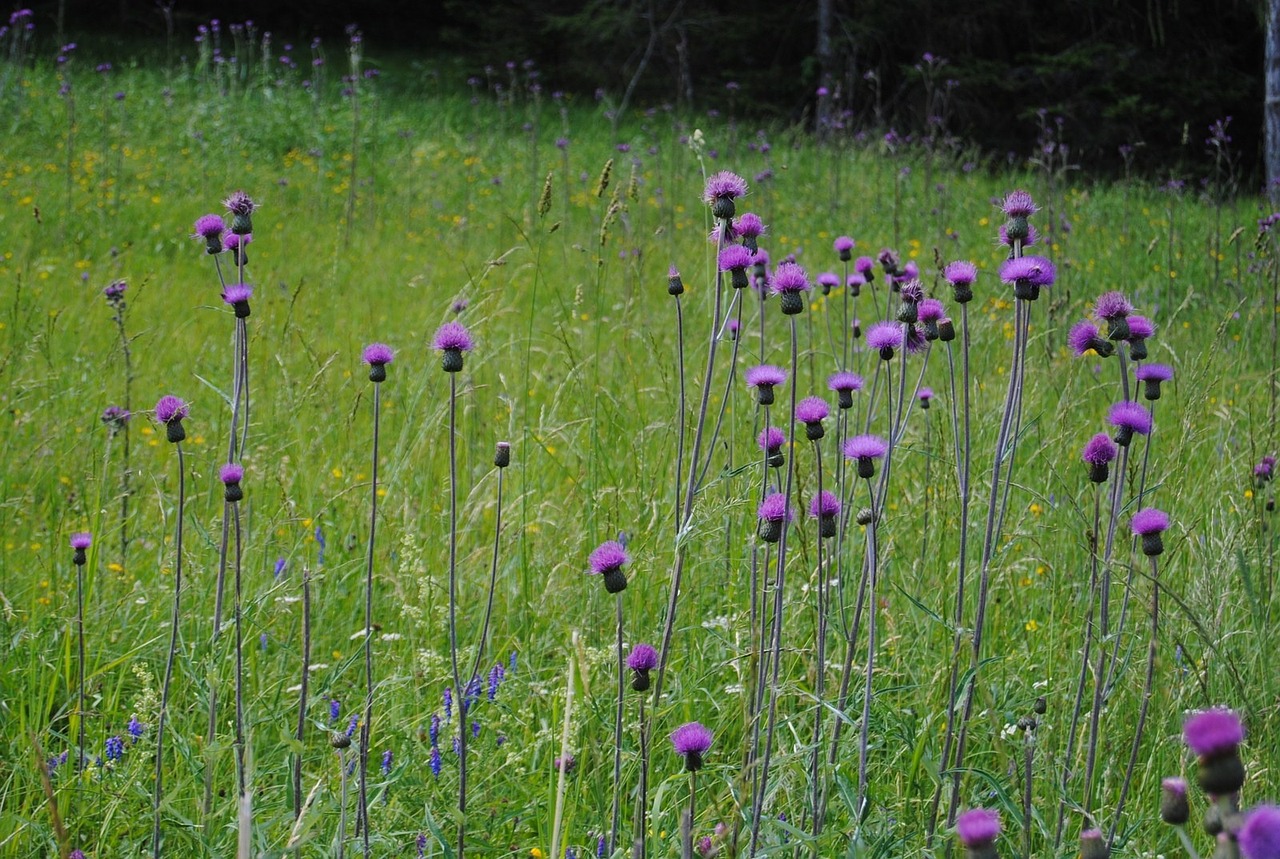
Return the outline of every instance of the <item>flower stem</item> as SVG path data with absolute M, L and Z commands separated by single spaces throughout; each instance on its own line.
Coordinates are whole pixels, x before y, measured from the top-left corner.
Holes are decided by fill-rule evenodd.
M 182 574 L 183 524 L 185 501 L 185 472 L 182 446 L 179 441 L 175 446 L 178 458 L 179 484 L 175 543 L 176 547 L 174 598 L 171 620 L 171 633 L 157 724 L 157 736 L 153 806 L 152 859 L 161 859 L 161 802 L 163 795 L 163 746 L 168 704 L 177 649 L 180 621 Z
M 373 428 L 370 505 L 370 527 L 367 551 L 365 591 L 364 657 L 365 667 L 365 695 L 363 721 L 360 733 L 359 762 L 359 793 L 358 822 L 363 841 L 364 856 L 369 856 L 369 832 L 367 786 L 367 774 L 373 704 L 373 666 L 372 662 L 373 608 L 373 573 L 378 493 L 378 457 L 380 426 L 380 400 L 381 384 L 375 381 L 373 403 Z

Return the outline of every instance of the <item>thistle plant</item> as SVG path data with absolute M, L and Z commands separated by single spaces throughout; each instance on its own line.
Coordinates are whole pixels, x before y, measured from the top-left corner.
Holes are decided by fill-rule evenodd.
M 87 714 L 85 683 L 85 669 L 86 655 L 84 625 L 84 596 L 85 592 L 84 571 L 87 561 L 87 552 L 92 542 L 92 535 L 87 532 L 78 532 L 71 535 L 70 544 L 73 551 L 73 564 L 76 569 L 76 587 L 77 685 L 77 770 L 83 770 L 85 763 L 85 721 Z
M 373 621 L 373 578 L 378 489 L 378 455 L 381 406 L 381 385 L 387 378 L 386 368 L 394 359 L 394 351 L 384 343 L 371 343 L 363 350 L 362 359 L 369 367 L 369 379 L 374 385 L 369 537 L 366 558 L 364 638 L 365 697 L 363 721 L 360 732 L 359 757 L 359 803 L 358 822 L 363 841 L 364 856 L 369 856 L 369 835 L 367 779 L 374 692 L 372 653 Z
M 449 628 L 450 654 L 454 688 L 461 692 L 464 688 L 459 668 L 459 659 L 457 625 L 457 538 L 458 534 L 457 503 L 457 375 L 464 367 L 464 355 L 474 349 L 474 341 L 465 327 L 458 321 L 445 322 L 437 331 L 433 341 L 434 348 L 441 353 L 442 368 L 449 376 L 449 556 L 448 567 L 449 589 Z M 463 859 L 465 850 L 466 820 L 466 791 L 467 731 L 461 728 L 458 732 L 459 742 L 459 776 L 457 858 Z M 465 724 L 465 695 L 460 702 L 460 728 Z
M 174 395 L 164 395 L 157 403 L 153 413 L 156 421 L 165 427 L 167 441 L 174 445 L 178 460 L 178 493 L 176 513 L 174 592 L 170 637 L 156 730 L 155 776 L 153 798 L 152 859 L 161 859 L 161 803 L 163 795 L 164 758 L 163 753 L 167 711 L 177 650 L 180 623 L 183 553 L 183 529 L 185 506 L 185 473 L 182 443 L 187 435 L 182 421 L 189 416 L 189 407 L 184 401 Z
M 129 425 L 132 405 L 132 385 L 134 376 L 130 338 L 126 328 L 127 303 L 125 299 L 128 284 L 123 280 L 115 280 L 103 289 L 103 294 L 113 312 L 113 321 L 116 326 L 124 368 L 123 401 L 122 406 L 111 406 L 103 413 L 102 420 L 107 426 L 111 437 L 120 434 L 122 441 L 122 452 L 120 516 L 120 566 L 127 568 L 127 555 L 129 542 L 128 529 L 129 504 L 132 492 L 131 479 L 131 438 Z
M 682 859 L 693 859 L 693 829 L 696 818 L 696 774 L 704 766 L 704 756 L 709 750 L 713 740 L 713 734 L 699 722 L 689 722 L 677 728 L 670 737 L 675 753 L 682 757 L 685 769 L 689 773 L 690 783 L 689 805 L 682 819 Z
M 631 560 L 623 544 L 617 541 L 606 541 L 591 552 L 589 559 L 590 574 L 602 576 L 606 591 L 615 597 L 616 611 L 617 698 L 615 712 L 614 735 L 613 792 L 610 837 L 608 842 L 610 853 L 617 847 L 620 824 L 621 757 L 626 667 L 623 654 L 624 644 L 624 619 L 622 593 L 628 585 L 623 567 Z

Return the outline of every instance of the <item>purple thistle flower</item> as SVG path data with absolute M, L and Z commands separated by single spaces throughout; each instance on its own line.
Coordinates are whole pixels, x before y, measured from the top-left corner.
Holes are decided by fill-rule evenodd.
M 233 232 L 224 236 L 223 243 L 225 248 L 233 253 L 233 257 L 237 265 L 249 263 L 247 257 L 240 258 L 249 243 L 253 240 L 252 234 L 239 235 Z
M 841 502 L 835 494 L 827 490 L 823 491 L 812 499 L 809 509 L 810 518 L 819 519 L 820 536 L 824 538 L 834 537 L 838 532 L 838 519 L 841 509 Z
M 785 495 L 779 491 L 768 495 L 758 507 L 759 535 L 764 542 L 777 543 L 780 539 L 784 522 L 791 522 L 794 518 L 794 511 L 788 507 Z
M 232 193 L 224 202 L 224 207 L 235 216 L 250 215 L 259 207 L 243 190 L 239 190 Z
M 172 443 L 177 443 L 185 439 L 185 431 L 182 426 L 182 420 L 188 417 L 189 407 L 184 401 L 173 395 L 163 395 L 157 403 L 154 410 L 154 415 L 157 421 L 166 425 L 168 440 Z
M 1085 445 L 1082 452 L 1082 459 L 1089 467 L 1089 476 L 1091 481 L 1097 483 L 1105 482 L 1108 477 L 1108 464 L 1117 457 L 1118 450 L 1116 446 L 1105 433 L 1099 433 L 1092 437 Z
M 658 665 L 658 654 L 655 648 L 645 642 L 633 646 L 627 658 L 627 667 L 634 671 L 651 670 Z
M 113 405 L 105 408 L 101 416 L 101 420 L 113 432 L 120 430 L 128 423 L 132 416 L 130 412 L 122 407 Z
M 370 366 L 369 380 L 379 384 L 387 379 L 385 366 L 394 360 L 394 353 L 390 346 L 376 342 L 366 346 L 362 352 L 362 361 Z
M 840 280 L 839 276 L 831 272 L 822 272 L 816 277 L 816 281 L 825 296 L 829 293 L 840 285 Z
M 849 261 L 851 258 L 851 252 L 856 245 L 855 240 L 850 237 L 842 235 L 836 238 L 833 243 L 833 248 L 837 253 L 842 261 Z
M 866 332 L 866 340 L 868 347 L 878 351 L 881 358 L 889 361 L 894 355 L 894 350 L 902 347 L 905 336 L 901 326 L 896 323 L 885 321 L 874 323 Z
M 711 205 L 714 217 L 725 220 L 732 219 L 736 211 L 734 200 L 745 195 L 748 189 L 746 181 L 740 176 L 728 171 L 722 171 L 710 176 L 704 190 L 703 201 Z
M 1127 319 L 1130 334 L 1129 338 L 1131 342 L 1135 339 L 1147 339 L 1153 336 L 1155 332 L 1154 324 L 1148 318 L 1138 315 L 1131 315 Z
M 924 298 L 924 285 L 917 279 L 913 278 L 905 283 L 900 287 L 900 293 L 902 301 L 917 304 Z
M 68 859 L 86 859 L 86 856 L 84 852 L 78 848 L 71 851 L 68 855 Z
M 805 398 L 798 403 L 796 409 L 796 418 L 806 424 L 819 423 L 829 415 L 829 406 L 821 397 L 812 396 Z
M 249 301 L 253 294 L 253 290 L 250 285 L 242 283 L 228 284 L 222 292 L 222 297 L 225 303 L 231 306 L 234 310 L 237 318 L 245 318 L 249 316 Z
M 1000 275 L 1002 281 L 1013 286 L 1015 298 L 1026 300 L 1034 300 L 1038 297 L 1040 289 L 1050 287 L 1054 283 L 1056 271 L 1054 264 L 1046 258 L 1037 256 L 1025 256 L 1005 261 L 1001 266 Z
M 856 460 L 858 476 L 869 480 L 875 473 L 875 460 L 882 458 L 887 454 L 888 444 L 884 439 L 873 435 L 859 435 L 846 440 L 843 446 L 843 453 L 846 458 Z
M 917 398 L 922 409 L 928 409 L 935 394 L 931 387 L 921 387 L 917 393 Z
M 843 410 L 851 408 L 853 404 L 852 395 L 854 391 L 861 390 L 864 385 L 863 379 L 855 373 L 844 371 L 840 371 L 828 377 L 828 388 L 838 394 L 838 407 Z
M 918 354 L 924 351 L 927 346 L 928 340 L 922 328 L 914 324 L 908 324 L 903 326 L 904 340 L 904 348 L 908 354 Z
M 701 768 L 703 763 L 702 758 L 710 748 L 713 740 L 712 732 L 699 722 L 689 722 L 676 729 L 670 736 L 676 754 L 684 757 L 686 769 L 690 772 L 694 772 Z
M 724 247 L 718 255 L 718 262 L 719 270 L 723 272 L 729 272 L 732 286 L 736 289 L 743 289 L 750 285 L 746 269 L 753 264 L 753 251 L 742 245 L 732 244 Z
M 748 212 L 740 216 L 735 227 L 738 235 L 752 243 L 766 232 L 766 228 L 762 220 L 757 214 Z
M 566 774 L 573 772 L 576 767 L 576 759 L 574 755 L 570 754 L 566 754 L 563 758 L 557 755 L 553 760 L 553 766 L 556 772 L 562 771 Z
M 753 387 L 782 385 L 786 380 L 786 372 L 780 368 L 772 365 L 760 365 L 748 369 L 745 374 L 747 385 Z
M 779 452 L 786 441 L 785 435 L 781 429 L 777 427 L 769 426 L 764 429 L 758 437 L 757 442 L 761 450 L 771 455 Z
M 219 471 L 219 478 L 222 483 L 227 484 L 239 483 L 243 478 L 244 470 L 241 465 L 234 463 L 229 463 L 222 465 Z
M 933 298 L 925 298 L 919 302 L 918 313 L 918 321 L 927 326 L 931 324 L 935 325 L 945 314 L 944 306 L 940 300 Z
M 1108 357 L 1114 353 L 1114 348 L 1110 342 L 1102 336 L 1096 327 L 1088 322 L 1079 322 L 1071 328 L 1068 337 L 1068 343 L 1077 357 L 1083 356 L 1090 351 L 1094 352 L 1100 357 Z
M 589 573 L 595 575 L 602 575 L 607 593 L 617 594 L 626 588 L 626 578 L 621 568 L 631 560 L 622 544 L 616 541 L 606 541 L 593 550 L 589 557 Z
M 1254 466 L 1253 473 L 1260 484 L 1269 481 L 1273 478 L 1277 459 L 1274 455 L 1264 455 L 1259 462 Z
M 981 847 L 992 843 L 1001 832 L 1001 823 L 997 811 L 977 807 L 960 815 L 956 822 L 956 832 L 962 844 L 967 848 Z
M 1116 443 L 1122 446 L 1127 446 L 1134 432 L 1145 436 L 1150 433 L 1152 426 L 1151 414 L 1146 408 L 1135 402 L 1129 401 L 1122 401 L 1115 404 L 1109 409 L 1107 417 L 1108 422 L 1117 428 Z
M 1244 730 L 1239 716 L 1232 710 L 1219 708 L 1197 712 L 1189 717 L 1184 723 L 1183 735 L 1186 743 L 1193 753 L 1201 757 L 1212 757 L 1233 751 L 1244 740 Z
M 1110 291 L 1099 296 L 1095 303 L 1095 313 L 1101 319 L 1109 321 L 1113 319 L 1126 317 L 1133 313 L 1134 308 L 1121 292 L 1115 291 Z
M 433 339 L 433 347 L 442 353 L 442 366 L 445 372 L 459 372 L 463 366 L 463 354 L 470 351 L 474 348 L 474 341 L 464 325 L 456 321 L 449 321 L 440 326 L 437 330 Z
M 943 268 L 943 276 L 953 287 L 959 285 L 971 286 L 976 281 L 977 273 L 977 267 L 970 261 L 953 261 Z
M 1012 218 L 1028 218 L 1037 212 L 1038 208 L 1030 194 L 1024 190 L 1014 190 L 1005 197 L 1000 206 L 1006 216 Z
M 801 311 L 804 305 L 803 293 L 812 289 L 805 270 L 793 262 L 783 262 L 775 269 L 769 286 L 771 292 L 781 298 L 780 306 L 784 314 L 793 315 Z
M 1173 370 L 1170 366 L 1159 363 L 1149 363 L 1139 366 L 1135 373 L 1136 380 L 1144 383 L 1144 395 L 1146 399 L 1151 400 L 1159 399 L 1161 395 L 1161 384 L 1172 379 L 1174 374 Z
M 1168 529 L 1170 522 L 1168 514 L 1154 507 L 1148 507 L 1141 510 L 1133 516 L 1131 523 L 1133 533 L 1138 536 L 1143 536 L 1164 531 Z
M 219 239 L 226 230 L 225 220 L 217 214 L 207 214 L 200 217 L 195 221 L 193 238 L 201 238 L 207 241 L 215 238 Z
M 80 551 L 87 550 L 90 546 L 93 538 L 89 532 L 74 532 L 70 538 L 70 547 L 75 550 Z
M 1260 805 L 1248 812 L 1237 836 L 1239 847 L 1245 859 L 1280 859 L 1280 807 L 1272 805 Z
M 871 283 L 871 279 L 875 265 L 875 260 L 869 256 L 860 256 L 855 260 L 854 265 L 855 271 L 862 275 L 867 283 Z
M 119 302 L 123 297 L 127 288 L 127 281 L 122 279 L 118 279 L 113 281 L 103 289 L 103 296 L 110 302 Z

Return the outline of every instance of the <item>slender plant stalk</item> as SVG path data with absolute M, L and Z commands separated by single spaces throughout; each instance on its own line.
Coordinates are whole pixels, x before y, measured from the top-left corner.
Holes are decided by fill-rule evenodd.
M 161 859 L 161 802 L 163 795 L 163 747 L 168 704 L 177 649 L 180 620 L 182 575 L 183 524 L 185 501 L 185 472 L 183 452 L 181 442 L 176 442 L 175 446 L 178 458 L 179 476 L 179 488 L 175 542 L 176 548 L 174 599 L 171 621 L 171 634 L 162 689 L 160 707 L 157 723 L 154 791 L 153 797 L 152 859 Z
M 339 751 L 338 758 L 340 770 L 340 812 L 336 851 L 337 859 L 344 859 L 347 823 L 348 803 L 348 781 L 346 755 L 344 751 Z
M 1145 677 L 1140 708 L 1129 758 L 1109 833 L 1107 843 L 1112 843 L 1117 832 L 1136 766 L 1153 690 L 1159 626 L 1159 578 L 1157 557 L 1153 555 L 1150 560 L 1152 590 L 1151 605 L 1151 624 Z
M 1023 855 L 1025 859 L 1032 859 L 1032 783 L 1035 743 L 1035 723 L 1033 719 L 1024 730 L 1023 792 L 1022 800 Z
M 367 777 L 374 690 L 372 657 L 373 611 L 373 574 L 378 492 L 378 454 L 380 430 L 380 403 L 381 383 L 374 382 L 372 461 L 371 465 L 370 526 L 366 563 L 364 648 L 365 676 L 365 695 L 363 721 L 360 733 L 359 764 L 359 799 L 358 824 L 362 835 L 364 855 L 369 856 L 369 838 Z
M 868 632 L 867 655 L 865 670 L 865 681 L 859 740 L 857 797 L 854 812 L 856 820 L 862 820 L 867 800 L 867 781 L 869 738 L 869 728 L 876 643 L 877 623 L 876 587 L 878 579 L 877 567 L 878 563 L 876 542 L 879 511 L 874 491 L 868 478 L 867 483 L 868 499 L 871 509 L 871 520 L 867 527 L 866 553 L 868 574 L 867 628 Z
M 769 708 L 764 753 L 760 769 L 760 777 L 753 800 L 752 828 L 749 855 L 756 856 L 759 843 L 759 828 L 768 781 L 776 723 L 779 672 L 782 652 L 782 626 L 785 585 L 785 569 L 794 475 L 794 455 L 788 455 L 784 493 L 786 515 L 783 519 L 774 578 L 774 603 L 773 608 L 771 672 L 769 687 Z M 798 347 L 795 315 L 790 315 L 791 365 L 790 405 L 787 438 L 789 452 L 794 453 L 796 397 L 797 386 L 794 382 L 798 367 Z
M 622 592 L 615 594 L 616 610 L 617 700 L 615 713 L 613 778 L 611 827 L 608 851 L 611 856 L 617 848 L 620 827 L 621 801 L 621 784 L 622 736 L 624 712 L 625 676 L 626 667 L 623 654 L 624 640 L 624 618 Z
M 1094 511 L 1090 535 L 1090 553 L 1091 567 L 1085 635 L 1083 644 L 1080 673 L 1077 680 L 1075 697 L 1063 761 L 1059 806 L 1054 848 L 1055 852 L 1060 848 L 1064 832 L 1069 782 L 1073 773 L 1076 740 L 1082 708 L 1085 688 L 1089 674 L 1092 643 L 1097 635 L 1096 623 L 1099 581 L 1098 531 L 1100 524 L 1101 484 L 1094 484 Z
M 234 538 L 235 542 L 234 575 L 235 659 L 235 740 L 239 806 L 243 806 L 251 801 L 247 786 L 246 757 L 244 725 L 244 662 L 243 658 L 241 614 L 242 610 L 242 533 L 239 504 L 232 504 L 234 516 Z M 241 838 L 245 837 L 247 833 L 241 832 Z
M 450 372 L 449 414 L 450 516 L 449 559 L 449 630 L 452 670 L 455 690 L 458 697 L 459 719 L 459 773 L 457 859 L 463 859 L 465 848 L 466 822 L 466 759 L 467 753 L 466 706 L 467 694 L 461 682 L 458 659 L 457 612 L 457 484 L 456 373 Z
M 76 620 L 77 636 L 77 688 L 78 696 L 77 719 L 77 773 L 83 771 L 87 759 L 85 749 L 85 718 L 87 711 L 85 684 L 85 667 L 86 653 L 84 629 L 84 594 L 85 590 L 84 563 L 75 563 L 77 582 L 76 588 L 77 606 Z
M 304 748 L 308 688 L 309 682 L 311 638 L 311 605 L 310 572 L 309 567 L 304 566 L 302 581 L 303 596 L 302 601 L 303 610 L 302 629 L 302 659 L 297 728 L 295 736 L 299 749 Z M 303 809 L 302 782 L 302 753 L 295 753 L 293 768 L 293 805 L 295 822 L 300 819 Z
M 649 746 L 648 741 L 650 728 L 645 708 L 645 697 L 641 696 L 639 702 L 639 737 L 641 762 L 639 788 L 634 820 L 633 849 L 632 854 L 635 859 L 647 859 L 647 836 L 646 831 L 647 819 L 647 785 L 649 762 Z
M 690 794 L 689 803 L 682 822 L 682 859 L 694 859 L 694 844 L 693 831 L 696 818 L 696 772 L 690 772 Z
M 828 577 L 824 562 L 824 539 L 819 531 L 816 549 L 819 582 L 818 593 L 815 692 L 817 703 L 815 707 L 810 767 L 812 828 L 812 833 L 815 839 L 820 835 L 823 821 L 820 817 L 822 788 L 819 778 L 819 766 L 821 755 L 822 731 L 825 703 L 825 673 L 827 626 L 827 614 L 829 610 Z M 823 489 L 823 473 L 820 441 L 814 440 L 816 483 L 816 497 L 820 505 Z
M 569 747 L 569 738 L 574 691 L 575 656 L 578 644 L 578 634 L 576 630 L 572 634 L 568 663 L 565 710 L 562 726 L 560 759 L 561 764 L 558 768 L 557 789 L 553 820 L 553 830 L 550 856 L 560 856 L 560 834 L 563 817 L 563 805 L 566 786 L 566 764 Z

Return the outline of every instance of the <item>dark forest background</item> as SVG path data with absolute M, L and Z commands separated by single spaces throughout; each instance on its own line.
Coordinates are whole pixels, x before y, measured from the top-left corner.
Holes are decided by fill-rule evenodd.
M 892 128 L 903 138 L 957 139 L 976 144 L 993 159 L 1031 154 L 1043 134 L 1069 146 L 1067 160 L 1092 170 L 1121 171 L 1123 146 L 1135 146 L 1133 168 L 1154 178 L 1202 176 L 1213 168 L 1206 141 L 1211 123 L 1230 115 L 1230 146 L 1247 192 L 1260 186 L 1265 4 L 1256 0 L 967 0 L 811 0 L 807 3 L 683 0 L 439 0 L 423 3 L 395 0 L 357 4 L 327 0 L 185 4 L 171 6 L 175 44 L 186 51 L 197 25 L 213 16 L 227 22 L 249 20 L 283 38 L 341 38 L 345 24 L 357 22 L 366 35 L 366 55 L 376 61 L 379 50 L 459 57 L 474 73 L 532 59 L 544 87 L 590 96 L 602 88 L 614 105 L 733 110 L 738 116 L 803 123 L 818 133 L 882 135 Z M 131 39 L 166 38 L 165 9 L 157 2 L 98 3 L 87 0 L 33 3 L 43 35 L 52 36 L 60 13 L 67 33 L 108 33 Z M 830 41 L 818 39 L 822 20 Z

